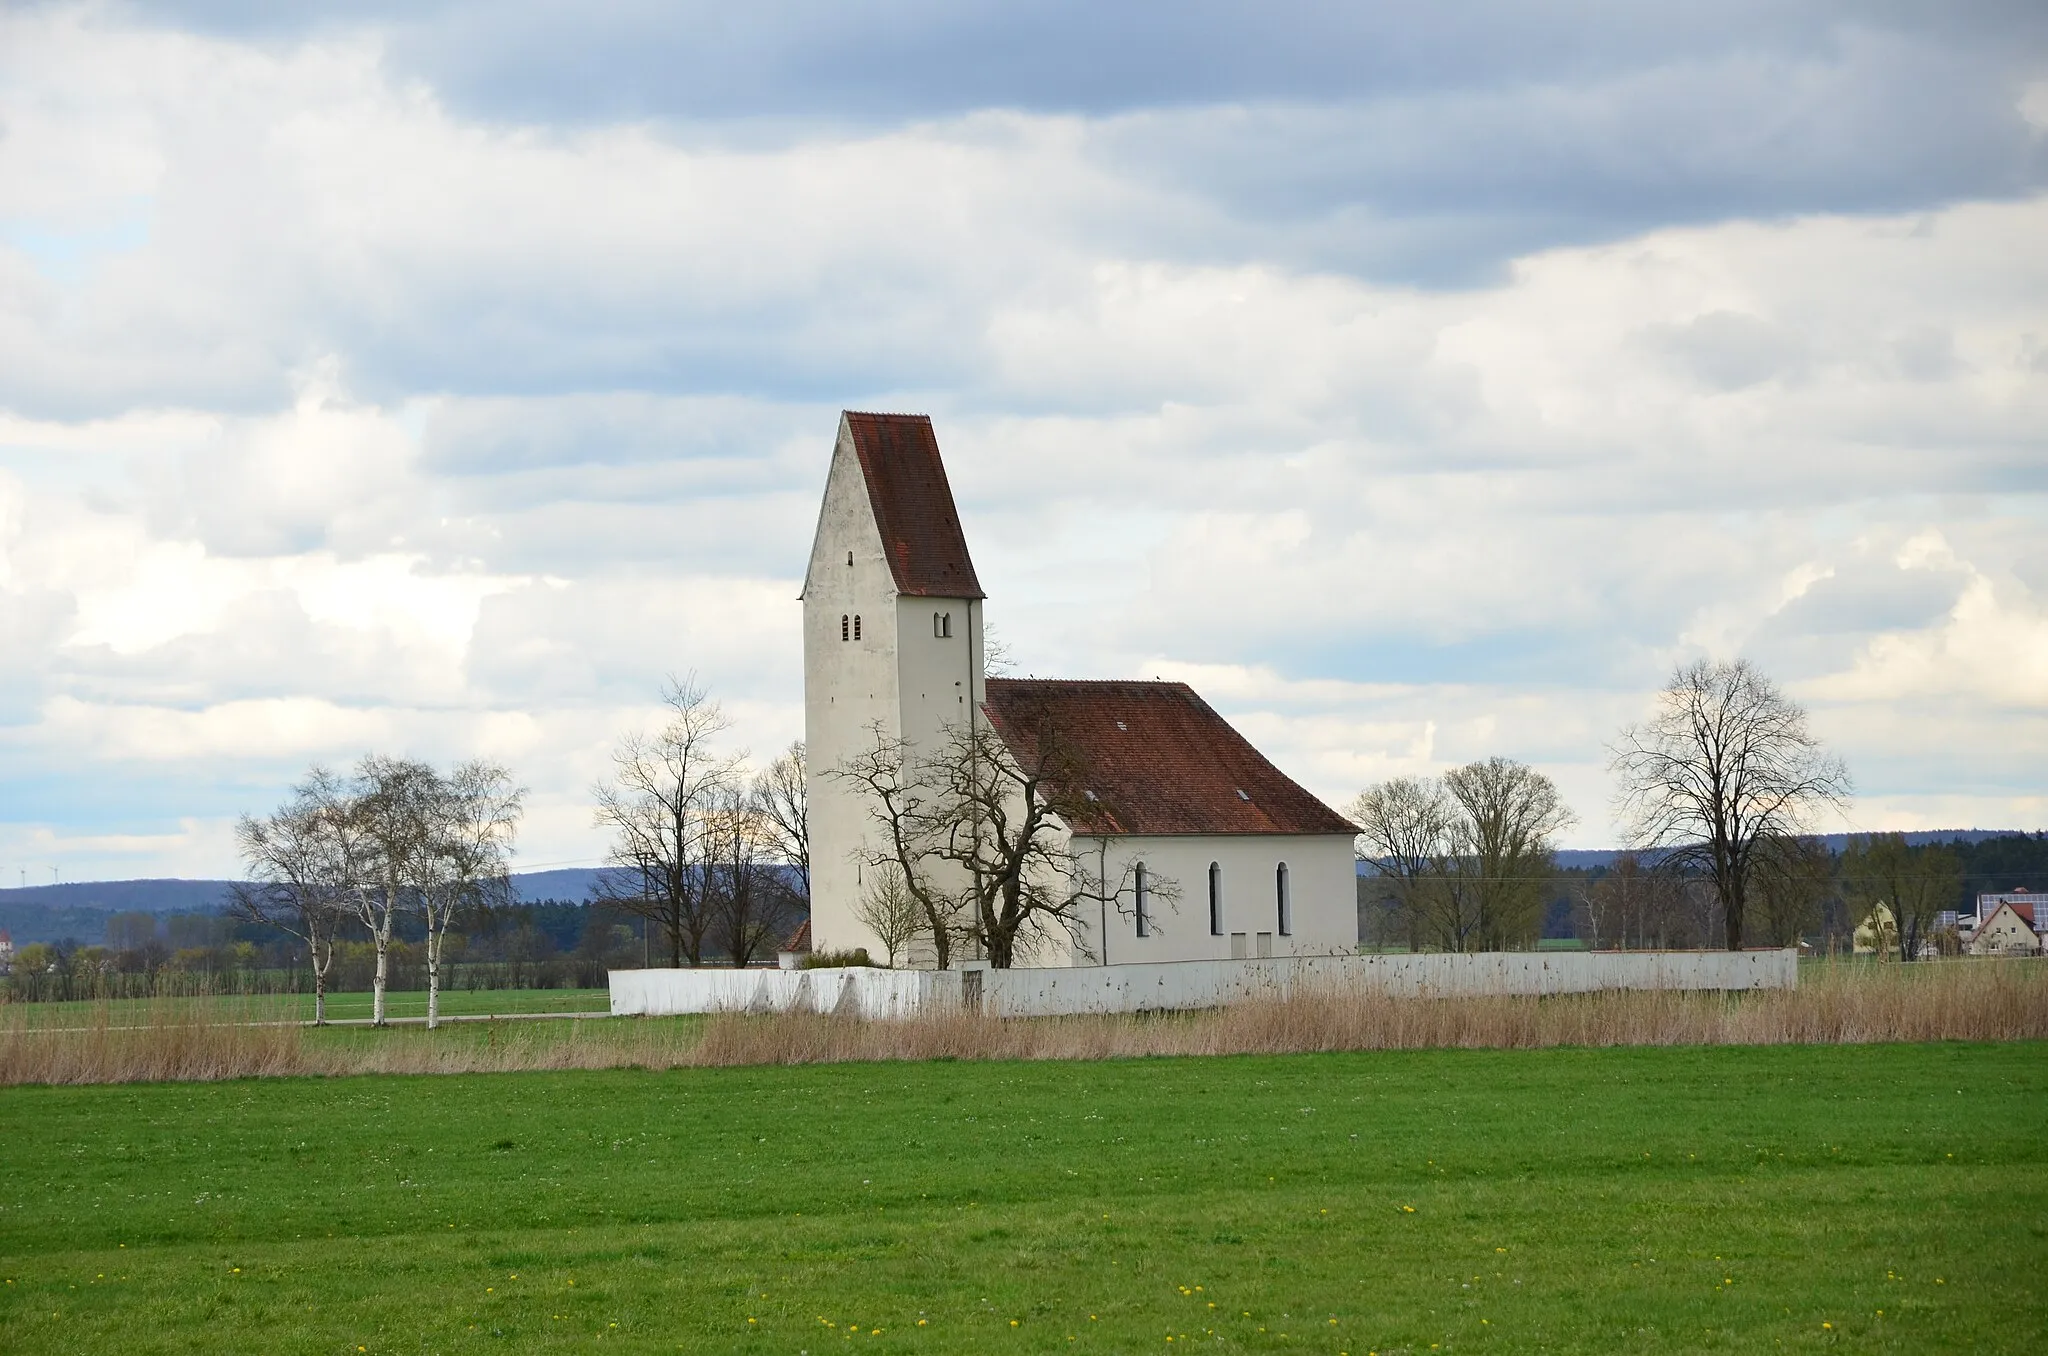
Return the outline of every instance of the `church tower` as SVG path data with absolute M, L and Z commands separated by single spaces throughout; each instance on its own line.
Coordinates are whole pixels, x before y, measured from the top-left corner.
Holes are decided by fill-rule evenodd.
M 858 860 L 872 830 L 867 804 L 852 789 L 825 773 L 872 747 L 876 729 L 929 751 L 949 726 L 976 720 L 985 696 L 981 590 L 977 581 L 929 416 L 843 412 L 802 593 L 813 945 L 818 951 L 866 947 L 879 956 L 879 943 L 855 915 L 865 873 Z

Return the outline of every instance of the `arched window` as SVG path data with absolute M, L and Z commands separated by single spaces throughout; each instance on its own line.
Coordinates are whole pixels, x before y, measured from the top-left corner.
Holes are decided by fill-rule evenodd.
M 861 618 L 858 614 L 854 614 L 852 621 L 852 638 L 858 641 L 861 637 Z
M 1222 891 L 1222 871 L 1219 863 L 1212 861 L 1208 869 L 1208 890 L 1210 929 L 1212 935 L 1220 936 L 1224 934 L 1223 902 Z
M 1280 936 L 1288 936 L 1292 934 L 1291 917 L 1291 905 L 1288 866 L 1283 862 L 1276 867 L 1276 886 L 1277 930 Z
M 1135 868 L 1134 896 L 1135 900 L 1135 927 L 1137 936 L 1143 938 L 1151 935 L 1149 912 L 1149 884 L 1146 866 L 1141 861 Z
M 847 565 L 850 567 L 854 565 L 854 553 L 850 550 L 847 555 Z
M 951 638 L 950 613 L 934 612 L 934 638 Z
M 842 614 L 841 623 L 842 640 L 843 642 L 849 639 L 850 633 L 849 618 L 847 614 Z

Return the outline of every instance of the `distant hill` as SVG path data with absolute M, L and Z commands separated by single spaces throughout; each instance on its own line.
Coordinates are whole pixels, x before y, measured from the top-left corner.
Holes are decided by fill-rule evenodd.
M 0 890 L 0 931 L 8 932 L 18 945 L 71 938 L 97 943 L 104 933 L 106 914 L 131 911 L 164 914 L 216 912 L 225 906 L 229 880 L 144 879 L 137 880 L 67 883 Z M 584 901 L 598 872 L 588 867 L 513 874 L 512 880 L 521 902 L 532 903 L 548 899 L 573 903 Z

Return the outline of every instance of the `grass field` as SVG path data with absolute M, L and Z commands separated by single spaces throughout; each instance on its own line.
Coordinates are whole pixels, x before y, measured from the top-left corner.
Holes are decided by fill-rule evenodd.
M 248 997 L 230 995 L 181 999 L 129 999 L 65 1001 L 14 1005 L 13 1011 L 25 1023 L 41 1026 L 64 1026 L 99 1020 L 102 1013 L 112 1023 L 146 1019 L 153 1009 L 172 1004 L 217 1010 L 229 1018 L 255 1009 L 271 1020 L 313 1020 L 314 1000 L 310 993 Z M 439 998 L 443 1016 L 609 1012 L 609 989 L 556 989 L 444 990 Z M 367 1020 L 372 1016 L 372 995 L 366 991 L 328 994 L 326 1015 L 330 1021 Z M 387 1015 L 392 1018 L 425 1018 L 427 995 L 422 991 L 394 991 L 387 995 Z
M 858 1064 L 0 1089 L 0 1350 L 15 1353 L 133 1350 L 353 1352 L 612 1349 L 773 1352 L 1316 1351 L 2039 1350 L 2048 1334 L 2048 1045 L 2016 1044 L 1423 1051 L 1083 1062 Z

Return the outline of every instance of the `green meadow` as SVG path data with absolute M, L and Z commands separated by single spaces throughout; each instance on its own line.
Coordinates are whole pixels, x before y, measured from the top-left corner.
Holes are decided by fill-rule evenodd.
M 316 1004 L 311 993 L 242 996 L 219 995 L 185 998 L 73 1000 L 14 1005 L 12 1014 L 25 1025 L 43 1027 L 79 1026 L 104 1021 L 114 1025 L 149 1021 L 166 1010 L 208 1012 L 221 1021 L 312 1021 Z M 449 989 L 439 995 L 442 1016 L 504 1016 L 534 1014 L 609 1013 L 609 989 Z M 330 1021 L 368 1021 L 373 1014 L 373 996 L 368 992 L 351 991 L 327 995 L 326 1014 Z M 423 990 L 390 991 L 387 995 L 388 1019 L 424 1019 L 428 997 Z
M 1848 1351 L 2040 1351 L 2048 1331 L 2048 1046 L 2017 1044 L 1450 1051 L 1016 1064 L 954 1062 L 0 1088 L 0 1351 L 462 1352 L 466 1351 L 1015 1352 Z

